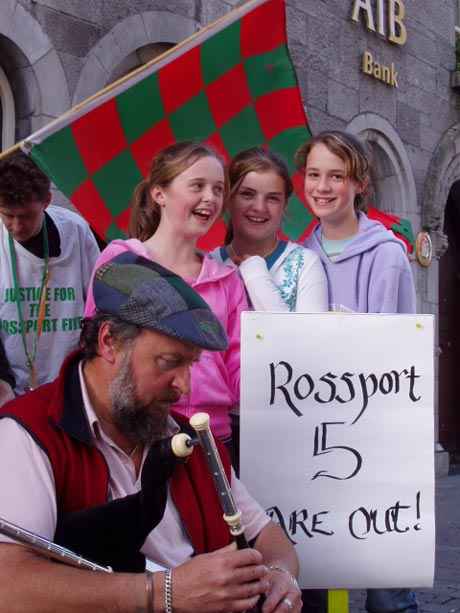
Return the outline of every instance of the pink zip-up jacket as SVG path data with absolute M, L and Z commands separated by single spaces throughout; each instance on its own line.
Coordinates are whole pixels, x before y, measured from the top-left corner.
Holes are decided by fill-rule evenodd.
M 190 284 L 209 305 L 221 322 L 228 336 L 229 346 L 225 352 L 203 351 L 199 361 L 192 368 L 190 394 L 182 396 L 173 409 L 187 417 L 201 410 L 210 414 L 213 434 L 223 441 L 231 436 L 229 411 L 232 406 L 239 403 L 240 365 L 240 315 L 243 310 L 249 310 L 243 283 L 238 275 L 238 271 L 216 261 L 204 254 L 202 267 L 199 276 Z M 151 259 L 150 255 L 142 242 L 136 239 L 115 240 L 109 244 L 96 261 L 95 270 L 121 253 L 131 251 L 141 256 Z M 91 280 L 85 307 L 85 317 L 91 317 L 95 312 L 95 306 Z

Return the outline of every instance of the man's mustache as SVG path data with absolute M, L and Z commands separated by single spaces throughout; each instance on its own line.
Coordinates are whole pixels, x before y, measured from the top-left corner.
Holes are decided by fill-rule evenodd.
M 160 403 L 161 402 L 168 402 L 172 404 L 174 404 L 180 400 L 181 394 L 178 392 L 172 392 L 167 394 L 166 394 L 159 398 Z

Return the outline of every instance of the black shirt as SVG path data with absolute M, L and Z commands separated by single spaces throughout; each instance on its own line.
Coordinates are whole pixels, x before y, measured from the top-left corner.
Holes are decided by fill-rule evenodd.
M 48 213 L 45 210 L 45 221 L 48 233 L 49 253 L 49 257 L 58 257 L 61 253 L 59 232 L 54 222 Z M 43 248 L 43 226 L 39 233 L 26 241 L 18 243 L 23 247 L 37 257 L 42 258 L 44 257 Z
M 16 383 L 14 375 L 9 365 L 1 339 L 0 340 L 0 380 L 7 381 L 13 389 Z

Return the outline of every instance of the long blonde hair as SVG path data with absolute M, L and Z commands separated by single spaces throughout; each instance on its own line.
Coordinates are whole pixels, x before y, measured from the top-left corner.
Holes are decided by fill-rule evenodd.
M 139 183 L 135 189 L 131 203 L 131 212 L 129 224 L 129 236 L 144 241 L 151 237 L 158 228 L 161 217 L 160 205 L 151 198 L 151 189 L 155 186 L 166 187 L 180 174 L 200 159 L 204 157 L 214 157 L 221 163 L 225 173 L 224 162 L 212 148 L 203 143 L 185 141 L 173 144 L 160 151 L 153 159 L 148 177 Z M 229 185 L 225 179 L 224 198 Z
M 295 162 L 299 170 L 305 171 L 307 159 L 314 146 L 318 144 L 323 144 L 332 153 L 341 159 L 345 164 L 347 176 L 356 182 L 366 188 L 370 180 L 370 176 L 371 162 L 369 153 L 359 139 L 352 135 L 342 131 L 325 131 L 320 133 L 302 145 L 297 151 L 295 155 Z M 354 204 L 355 210 L 366 212 L 367 208 L 366 197 L 366 189 L 364 189 L 362 193 L 356 194 Z

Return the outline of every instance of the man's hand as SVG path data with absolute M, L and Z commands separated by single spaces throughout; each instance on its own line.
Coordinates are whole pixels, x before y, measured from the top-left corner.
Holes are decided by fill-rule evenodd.
M 262 609 L 263 613 L 300 613 L 302 605 L 301 600 L 301 593 L 295 578 L 299 573 L 298 559 L 294 548 L 279 525 L 269 522 L 262 530 L 257 538 L 255 546 L 262 554 L 269 571 L 270 588 Z
M 268 591 L 270 587 L 268 579 L 268 569 L 262 562 L 262 555 L 256 550 L 252 549 L 236 550 L 233 544 L 212 553 L 200 555 L 174 569 L 173 574 L 173 610 L 178 613 L 184 613 L 200 611 L 200 613 L 216 613 L 241 612 L 251 609 L 256 603 L 260 595 Z
M 269 578 L 271 586 L 261 613 L 300 613 L 302 607 L 301 592 L 295 579 L 290 573 L 279 568 L 271 568 Z
M 10 385 L 5 381 L 0 379 L 0 407 L 4 405 L 7 402 L 14 399 L 15 395 Z

